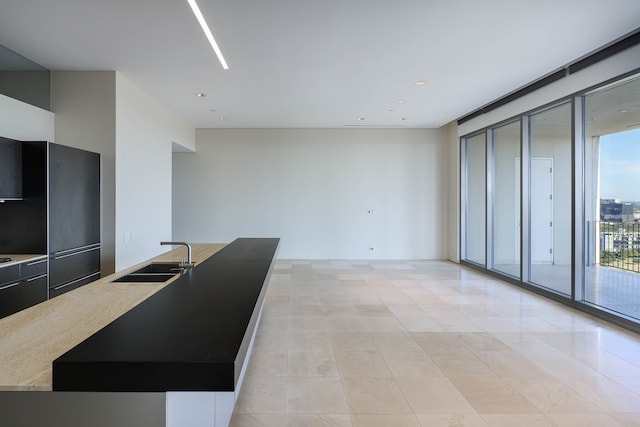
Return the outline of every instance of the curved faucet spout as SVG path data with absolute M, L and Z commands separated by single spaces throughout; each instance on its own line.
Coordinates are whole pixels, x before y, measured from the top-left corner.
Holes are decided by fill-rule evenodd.
M 188 268 L 193 267 L 194 264 L 192 260 L 192 249 L 190 244 L 186 242 L 163 241 L 162 241 L 159 245 L 181 245 L 186 247 L 187 249 L 187 260 L 185 264 L 184 259 L 180 266 Z

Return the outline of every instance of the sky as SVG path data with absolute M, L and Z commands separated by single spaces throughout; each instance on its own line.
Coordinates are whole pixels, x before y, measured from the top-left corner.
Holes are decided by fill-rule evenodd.
M 633 130 L 600 137 L 600 198 L 605 199 L 619 199 L 623 201 L 640 201 L 640 129 Z

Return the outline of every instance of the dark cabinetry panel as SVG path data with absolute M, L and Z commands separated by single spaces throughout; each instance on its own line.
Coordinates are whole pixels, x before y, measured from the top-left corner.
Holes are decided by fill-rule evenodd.
M 47 143 L 42 141 L 22 141 L 22 200 L 8 202 L 0 204 L 0 253 L 21 254 L 47 254 Z M 4 172 L 0 165 L 0 173 Z
M 34 261 L 25 262 L 20 265 L 20 274 L 21 278 L 20 285 L 20 305 L 19 310 L 27 308 L 47 300 L 48 296 L 47 263 L 47 258 Z
M 51 143 L 49 147 L 49 273 L 50 298 L 99 278 L 100 270 L 100 158 L 99 154 Z
M 48 289 L 47 286 L 47 258 L 39 260 L 26 262 L 0 268 L 0 317 L 4 317 L 12 314 L 47 300 Z
M 99 154 L 51 143 L 49 150 L 50 165 L 49 174 L 50 226 L 49 231 L 49 252 L 53 253 L 81 247 L 100 242 L 100 158 Z
M 13 265 L 0 268 L 0 317 L 4 317 L 14 313 L 20 310 L 20 290 L 19 286 L 20 282 L 20 278 L 19 265 Z
M 21 142 L 0 137 L 0 199 L 22 199 L 22 149 Z
M 90 283 L 100 278 L 100 272 L 97 272 L 81 278 L 49 289 L 49 297 L 50 299 Z
M 73 250 L 63 251 L 58 252 L 50 256 L 50 288 L 56 288 L 77 281 L 89 275 L 100 274 L 100 246 L 97 244 L 91 246 L 78 248 Z M 71 290 L 72 288 L 66 289 Z

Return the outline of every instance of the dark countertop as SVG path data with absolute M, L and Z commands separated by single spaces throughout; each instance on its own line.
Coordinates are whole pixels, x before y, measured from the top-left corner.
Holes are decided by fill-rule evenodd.
M 119 318 L 58 358 L 53 363 L 53 391 L 126 391 L 149 392 L 180 391 L 234 391 L 253 331 L 257 321 L 279 242 L 278 238 L 244 238 L 236 240 Z

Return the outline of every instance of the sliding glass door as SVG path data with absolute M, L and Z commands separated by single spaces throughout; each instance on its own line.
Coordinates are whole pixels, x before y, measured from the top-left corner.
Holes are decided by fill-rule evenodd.
M 530 230 L 530 282 L 567 295 L 571 295 L 571 237 L 572 212 L 571 205 L 571 173 L 572 116 L 570 103 L 566 103 L 530 116 L 530 188 L 529 192 Z
M 492 204 L 493 220 L 492 224 L 493 238 L 493 269 L 511 276 L 520 278 L 520 214 L 521 210 L 520 205 L 521 194 L 520 185 L 520 161 L 521 157 L 520 148 L 521 131 L 520 120 L 493 129 L 492 154 L 493 163 L 492 184 Z
M 461 156 L 462 164 L 461 259 L 523 286 L 560 300 L 571 300 L 582 305 L 585 310 L 599 309 L 602 316 L 617 315 L 617 320 L 637 324 L 640 320 L 640 73 L 515 118 L 502 124 L 491 126 L 461 138 Z
M 585 139 L 584 152 L 585 178 L 585 232 L 584 301 L 633 318 L 640 319 L 640 122 L 640 77 L 618 83 L 590 93 L 584 97 Z

